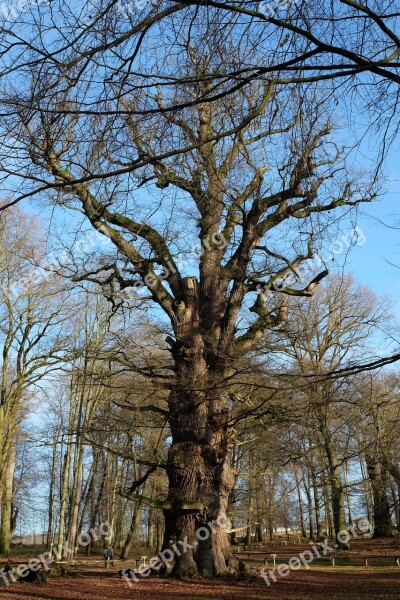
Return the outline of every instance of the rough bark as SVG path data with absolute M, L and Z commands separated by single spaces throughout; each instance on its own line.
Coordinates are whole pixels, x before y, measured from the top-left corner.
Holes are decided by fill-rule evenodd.
M 390 506 L 386 491 L 387 481 L 387 473 L 386 469 L 382 467 L 377 456 L 366 456 L 367 470 L 372 489 L 373 501 L 374 531 L 373 538 L 392 537 L 392 527 Z
M 192 547 L 179 556 L 176 552 L 173 573 L 180 576 L 194 575 L 198 572 L 206 576 L 224 575 L 228 570 L 229 562 L 232 558 L 228 536 L 226 531 L 228 499 L 234 483 L 234 476 L 229 460 L 229 442 L 230 432 L 227 421 L 226 400 L 215 387 L 215 383 L 222 380 L 225 366 L 215 365 L 213 370 L 206 361 L 204 340 L 199 333 L 199 313 L 196 281 L 189 278 L 186 282 L 186 309 L 178 328 L 177 341 L 171 345 L 176 369 L 176 383 L 169 399 L 169 407 L 172 442 L 168 452 L 167 471 L 169 482 L 168 500 L 174 503 L 198 501 L 202 504 L 200 510 L 165 510 L 166 529 L 163 548 L 170 547 L 170 542 L 187 541 Z
M 203 509 L 195 512 L 171 510 L 165 511 L 166 529 L 164 548 L 169 547 L 171 541 L 185 540 L 193 547 L 176 557 L 173 573 L 182 576 L 194 575 L 198 572 L 206 576 L 222 575 L 227 572 L 231 555 L 228 537 L 224 527 L 227 521 L 226 514 L 229 496 L 234 480 L 228 459 L 228 432 L 213 431 L 213 420 L 206 417 L 203 406 L 199 410 L 186 415 L 185 425 L 176 432 L 168 454 L 169 499 L 175 502 L 201 500 Z M 199 426 L 203 418 L 204 427 Z M 200 533 L 196 540 L 196 532 Z

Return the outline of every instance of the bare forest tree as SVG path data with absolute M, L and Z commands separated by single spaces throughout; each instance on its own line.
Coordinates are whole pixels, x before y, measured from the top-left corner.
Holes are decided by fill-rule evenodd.
M 329 279 L 328 285 L 319 288 L 307 304 L 303 300 L 294 304 L 284 328 L 287 344 L 287 351 L 302 374 L 313 374 L 321 378 L 325 373 L 335 371 L 350 361 L 355 352 L 363 348 L 374 332 L 388 324 L 388 306 L 385 300 L 377 301 L 371 291 L 360 285 L 355 285 L 352 276 L 342 277 L 337 276 Z M 327 379 L 311 381 L 311 385 L 304 388 L 307 397 L 309 426 L 313 432 L 311 445 L 321 445 L 325 454 L 328 467 L 328 476 L 331 492 L 333 520 L 336 533 L 346 530 L 345 500 L 346 496 L 343 468 L 345 464 L 345 457 L 338 455 L 339 441 L 334 439 L 343 435 L 344 422 L 341 417 L 341 412 L 346 402 L 348 381 L 339 379 Z M 348 543 L 338 543 L 346 547 Z M 311 471 L 317 470 L 315 465 Z
M 67 319 L 70 315 L 68 302 L 63 296 L 60 282 L 57 278 L 49 277 L 42 271 L 34 268 L 38 249 L 43 242 L 37 225 L 31 220 L 19 210 L 14 209 L 3 213 L 0 228 L 1 279 L 0 304 L 1 383 L 0 414 L 0 443 L 1 521 L 0 552 L 9 553 L 13 517 L 12 510 L 15 491 L 14 486 L 14 473 L 16 461 L 16 440 L 21 431 L 21 424 L 27 411 L 26 405 L 34 393 L 34 387 L 64 359 L 66 352 Z
M 118 73 L 119 83 L 103 78 L 119 114 L 88 116 L 82 105 L 98 90 L 98 74 L 93 73 L 91 84 L 77 79 L 74 89 L 57 84 L 57 91 L 49 96 L 53 66 L 33 70 L 26 103 L 9 122 L 27 194 L 46 188 L 57 190 L 56 205 L 80 210 L 95 229 L 109 239 L 115 251 L 96 257 L 80 276 L 98 282 L 123 303 L 125 293 L 159 308 L 153 316 L 164 319 L 171 361 L 166 382 L 170 392 L 166 408 L 172 439 L 167 462 L 169 490 L 164 506 L 166 545 L 170 539 L 186 539 L 194 544 L 196 527 L 209 521 L 224 519 L 234 478 L 229 464 L 231 408 L 238 362 L 256 346 L 262 336 L 285 320 L 286 295 L 310 296 L 315 286 L 326 274 L 324 267 L 285 284 L 285 277 L 311 258 L 329 224 L 330 214 L 371 199 L 371 192 L 360 187 L 360 180 L 348 175 L 331 133 L 332 125 L 323 118 L 324 106 L 312 89 L 305 95 L 292 88 L 257 83 L 215 104 L 200 102 L 178 114 L 163 111 L 167 92 L 155 82 L 144 94 L 125 88 L 125 73 Z M 237 45 L 235 29 L 189 25 L 197 45 L 187 42 L 187 24 L 184 19 L 177 41 L 182 48 L 174 66 L 175 72 L 191 74 L 175 91 L 176 97 L 200 99 L 213 83 L 213 73 L 223 65 L 228 52 L 240 62 L 251 49 L 251 39 Z M 196 553 L 189 551 L 177 558 L 175 570 L 181 573 L 223 574 L 231 561 L 228 538 L 221 526 L 210 539 L 199 543 Z M 79 102 L 75 115 L 65 114 L 62 107 Z M 134 115 L 146 104 L 150 112 L 145 120 Z M 135 170 L 123 166 L 135 156 L 140 157 Z M 96 172 L 96 182 L 89 186 L 85 181 Z M 184 156 L 175 150 L 183 145 L 189 149 Z M 129 62 L 130 42 L 124 49 Z M 114 95 L 121 84 L 126 92 Z M 113 171 L 116 177 L 102 176 Z M 152 116 L 151 107 L 159 109 Z

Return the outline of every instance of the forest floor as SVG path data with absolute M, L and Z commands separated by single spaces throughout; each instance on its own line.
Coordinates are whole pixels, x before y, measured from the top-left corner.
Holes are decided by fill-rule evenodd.
M 241 580 L 209 580 L 201 579 L 181 581 L 161 578 L 141 578 L 129 585 L 117 575 L 117 570 L 127 567 L 127 562 L 123 563 L 116 561 L 114 569 L 106 570 L 101 560 L 82 557 L 74 570 L 77 576 L 50 578 L 47 584 L 29 583 L 18 583 L 0 587 L 0 600 L 164 600 L 265 600 L 318 600 L 322 598 L 328 600 L 400 600 L 400 567 L 390 564 L 379 566 L 344 566 L 334 567 L 326 565 L 291 571 L 287 577 L 279 578 L 269 586 L 259 577 L 248 577 Z M 384 548 L 396 551 L 400 548 L 400 540 L 388 542 L 361 542 L 358 547 L 353 547 L 355 551 L 381 554 Z M 24 562 L 24 557 L 13 557 L 12 565 Z

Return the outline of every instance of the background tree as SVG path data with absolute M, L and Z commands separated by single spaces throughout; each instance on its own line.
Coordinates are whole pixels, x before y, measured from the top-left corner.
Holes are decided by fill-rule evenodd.
M 324 378 L 324 373 L 335 371 L 346 363 L 356 351 L 364 347 L 370 336 L 387 322 L 388 308 L 386 301 L 377 301 L 371 291 L 362 286 L 355 284 L 352 276 L 342 277 L 329 277 L 328 284 L 320 287 L 307 303 L 301 300 L 294 302 L 283 331 L 288 344 L 286 352 L 303 375 L 313 374 L 323 379 L 313 381 L 304 390 L 307 400 L 307 426 L 311 432 L 309 452 L 313 446 L 321 446 L 325 454 L 331 491 L 332 512 L 336 534 L 347 529 L 345 510 L 346 491 L 344 481 L 347 449 L 343 444 L 343 437 L 346 437 L 344 416 L 348 392 L 348 382 L 339 378 Z M 315 473 L 317 469 L 316 464 L 311 464 L 311 473 Z M 339 542 L 339 546 L 347 547 L 347 543 Z
M 65 337 L 67 331 L 68 303 L 63 295 L 59 280 L 47 277 L 35 267 L 34 262 L 38 245 L 43 244 L 38 227 L 21 211 L 15 209 L 3 213 L 0 225 L 0 339 L 1 355 L 0 424 L 0 481 L 1 511 L 0 553 L 9 554 L 10 540 L 13 527 L 13 502 L 15 493 L 14 474 L 16 463 L 16 441 L 22 432 L 22 423 L 35 388 L 49 372 L 55 369 L 64 356 L 66 348 Z

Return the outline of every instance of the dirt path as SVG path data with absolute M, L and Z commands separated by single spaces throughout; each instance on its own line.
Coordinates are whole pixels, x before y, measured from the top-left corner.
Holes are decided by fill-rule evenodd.
M 0 600 L 168 600 L 266 600 L 315 600 L 319 599 L 332 600 L 400 600 L 400 569 L 393 567 L 386 569 L 361 567 L 354 569 L 342 567 L 337 569 L 329 568 L 315 568 L 292 573 L 288 578 L 280 580 L 269 587 L 261 581 L 249 582 L 230 581 L 226 582 L 201 580 L 185 581 L 177 581 L 160 579 L 142 580 L 130 587 L 114 574 L 103 570 L 93 571 L 82 571 L 79 578 L 60 578 L 51 580 L 47 585 L 29 584 L 17 584 L 0 588 Z

